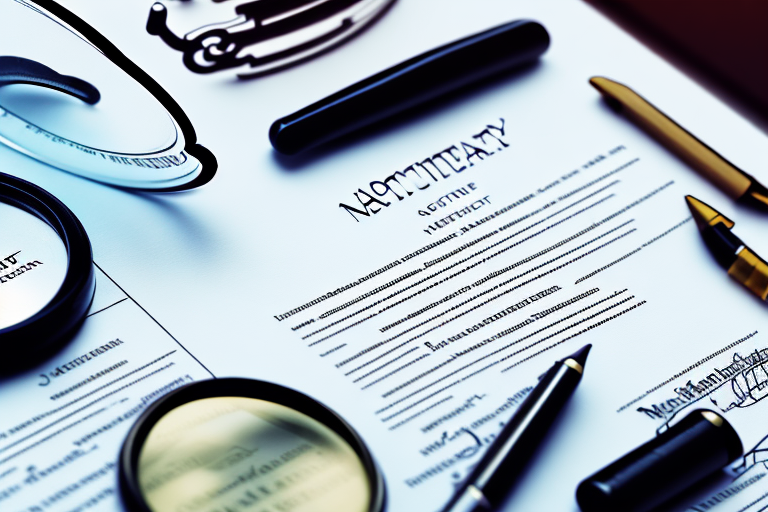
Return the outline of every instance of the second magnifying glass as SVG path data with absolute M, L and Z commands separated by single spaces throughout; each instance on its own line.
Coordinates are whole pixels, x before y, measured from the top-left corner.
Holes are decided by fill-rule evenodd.
M 293 512 L 327 511 L 342 512 L 382 512 L 385 504 L 385 487 L 383 478 L 368 449 L 352 427 L 327 407 L 299 392 L 274 384 L 250 379 L 217 379 L 193 383 L 168 394 L 149 407 L 136 422 L 125 441 L 120 456 L 120 483 L 123 500 L 128 510 L 143 512 L 253 510 L 289 510 Z
M 123 188 L 160 192 L 187 190 L 205 184 L 214 176 L 218 165 L 212 153 L 197 143 L 193 125 L 170 95 L 96 30 L 53 0 L 0 0 L 0 143 L 48 165 L 96 181 Z M 19 372 L 52 355 L 70 339 L 84 319 L 94 295 L 94 276 L 90 242 L 83 228 L 72 212 L 52 195 L 38 187 L 13 176 L 15 168 L 0 167 L 0 181 L 0 348 L 7 357 L 0 358 L 0 375 Z
M 0 173 L 0 222 L 2 233 L 0 237 L 0 348 L 5 356 L 0 359 L 0 374 L 17 372 L 48 356 L 63 346 L 82 322 L 92 301 L 95 285 L 90 241 L 79 220 L 66 206 L 48 192 L 22 179 Z

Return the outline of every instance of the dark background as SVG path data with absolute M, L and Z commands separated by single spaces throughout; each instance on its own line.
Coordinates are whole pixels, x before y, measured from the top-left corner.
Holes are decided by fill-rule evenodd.
M 644 44 L 716 95 L 768 135 L 768 0 L 585 0 Z

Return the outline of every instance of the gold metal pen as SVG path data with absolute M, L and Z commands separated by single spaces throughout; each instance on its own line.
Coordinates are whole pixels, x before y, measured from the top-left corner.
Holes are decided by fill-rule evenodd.
M 768 209 L 768 190 L 754 178 L 737 167 L 664 114 L 630 88 L 622 84 L 603 77 L 592 77 L 589 83 L 601 93 L 609 105 L 616 110 L 620 111 L 695 169 L 728 195 L 738 201 L 763 210 Z
M 763 300 L 768 299 L 768 264 L 731 232 L 734 222 L 729 219 L 715 209 L 692 196 L 688 195 L 686 201 L 703 239 L 711 253 L 719 264 L 726 269 L 729 275 Z

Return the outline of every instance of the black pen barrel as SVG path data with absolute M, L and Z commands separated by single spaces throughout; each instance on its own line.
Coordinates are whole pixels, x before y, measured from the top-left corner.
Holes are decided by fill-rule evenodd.
M 526 466 L 550 428 L 555 419 L 575 390 L 581 378 L 581 373 L 559 361 L 545 374 L 520 407 L 466 480 L 467 484 L 443 510 L 447 512 L 495 510 L 511 490 L 512 484 Z M 478 491 L 485 497 L 481 500 L 472 500 L 470 496 Z
M 276 150 L 285 154 L 294 154 L 341 136 L 505 70 L 537 59 L 549 46 L 549 36 L 545 28 L 535 21 L 517 20 L 429 51 L 363 80 L 273 123 L 269 133 L 271 143 Z
M 504 438 L 499 440 L 502 446 L 495 454 L 486 454 L 492 461 L 478 476 L 474 485 L 481 490 L 490 503 L 497 505 L 504 499 L 510 488 L 509 482 L 516 479 L 528 463 L 553 423 L 576 388 L 581 378 L 581 374 L 565 365 L 560 363 L 548 371 L 524 402 L 510 421 L 511 425 Z
M 725 224 L 720 223 L 713 226 L 709 226 L 701 232 L 702 238 L 712 254 L 721 267 L 727 269 L 733 264 L 737 257 L 738 250 L 744 247 L 743 242 L 735 235 L 730 230 Z

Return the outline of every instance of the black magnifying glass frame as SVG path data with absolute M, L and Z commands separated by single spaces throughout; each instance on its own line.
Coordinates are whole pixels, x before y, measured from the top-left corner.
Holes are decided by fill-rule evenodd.
M 169 93 L 162 88 L 150 75 L 128 58 L 112 43 L 104 36 L 81 18 L 53 0 L 26 0 L 32 4 L 37 5 L 76 31 L 101 52 L 107 58 L 147 90 L 167 111 L 173 118 L 181 130 L 184 137 L 185 145 L 184 150 L 199 161 L 201 168 L 200 174 L 188 183 L 160 189 L 156 188 L 129 187 L 112 184 L 108 186 L 134 191 L 161 192 L 174 192 L 192 189 L 196 188 L 209 182 L 216 175 L 217 161 L 213 153 L 203 146 L 197 143 L 196 133 L 191 122 L 182 109 Z
M 136 421 L 129 432 L 121 449 L 118 465 L 120 490 L 124 505 L 130 512 L 158 512 L 151 509 L 144 498 L 139 484 L 138 473 L 138 463 L 142 448 L 153 427 L 170 411 L 187 403 L 207 398 L 228 397 L 239 397 L 263 400 L 287 407 L 313 418 L 332 430 L 346 441 L 360 459 L 370 483 L 371 497 L 368 512 L 383 512 L 386 504 L 386 488 L 383 475 L 362 439 L 349 424 L 333 411 L 314 399 L 295 390 L 272 383 L 253 379 L 233 378 L 220 378 L 194 382 L 172 391 L 156 401 L 146 409 Z
M 4 355 L 0 360 L 0 375 L 17 373 L 46 358 L 66 344 L 85 318 L 93 298 L 95 287 L 95 275 L 90 241 L 82 225 L 72 211 L 50 193 L 39 187 L 22 179 L 0 172 L 0 201 L 20 209 L 44 221 L 56 231 L 65 247 L 68 259 L 67 269 L 63 282 L 55 295 L 40 311 L 20 322 L 0 330 L 0 348 Z

